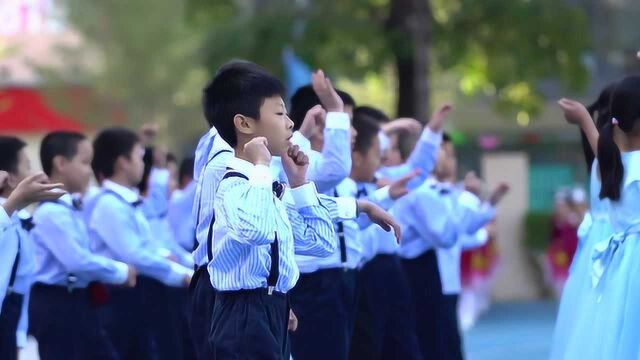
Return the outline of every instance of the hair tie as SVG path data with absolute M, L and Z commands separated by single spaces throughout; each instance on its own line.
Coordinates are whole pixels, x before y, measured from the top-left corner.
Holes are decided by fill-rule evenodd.
M 614 116 L 611 121 L 611 122 L 613 126 L 617 126 L 619 123 L 619 122 Z

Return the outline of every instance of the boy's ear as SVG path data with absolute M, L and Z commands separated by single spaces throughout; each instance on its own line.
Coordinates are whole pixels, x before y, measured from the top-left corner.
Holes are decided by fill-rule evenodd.
M 240 133 L 246 135 L 253 135 L 255 131 L 255 120 L 249 117 L 240 114 L 236 114 L 233 120 L 235 129 Z
M 358 151 L 352 151 L 352 164 L 354 167 L 358 167 L 362 165 L 363 157 L 363 155 Z
M 67 160 L 64 156 L 60 155 L 56 155 L 52 160 L 52 169 L 58 171 L 62 169 Z

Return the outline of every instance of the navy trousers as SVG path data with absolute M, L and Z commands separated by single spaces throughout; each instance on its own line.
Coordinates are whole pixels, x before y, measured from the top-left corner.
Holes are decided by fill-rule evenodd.
M 348 359 L 351 338 L 356 311 L 356 282 L 357 272 L 353 270 L 345 271 L 341 268 L 334 268 L 301 275 L 296 285 L 290 293 L 292 309 L 298 318 L 299 324 L 297 331 L 291 334 L 292 356 L 297 360 L 322 360 L 327 359 L 344 360 Z
M 216 292 L 211 284 L 209 275 L 206 266 L 200 266 L 195 272 L 190 284 L 189 293 L 189 301 L 190 305 L 189 322 L 192 340 L 197 360 L 210 360 L 213 356 L 209 341 L 209 335 L 212 325 L 211 320 L 215 303 L 215 298 Z
M 350 360 L 357 360 L 396 359 L 417 360 L 422 359 L 422 354 L 417 340 L 414 316 L 414 310 L 408 281 L 400 263 L 400 259 L 395 255 L 379 254 L 364 265 L 360 271 L 358 284 L 359 300 L 355 329 L 351 342 Z
M 90 302 L 86 289 L 75 289 L 69 292 L 68 287 L 48 285 L 37 283 L 31 289 L 29 308 L 29 329 L 38 342 L 39 355 L 41 360 L 77 360 L 92 359 L 111 360 L 118 359 L 117 354 L 98 318 L 97 310 Z
M 17 360 L 17 354 L 16 331 L 21 314 L 23 299 L 23 295 L 16 293 L 10 293 L 5 296 L 0 314 L 0 359 L 5 360 Z
M 232 291 L 227 292 L 221 291 L 216 292 L 216 299 L 212 317 L 212 325 L 209 338 L 213 355 L 210 359 L 228 360 L 239 359 L 289 360 L 289 355 L 287 351 L 289 306 L 287 295 L 275 292 L 269 296 L 265 287 L 264 289 Z

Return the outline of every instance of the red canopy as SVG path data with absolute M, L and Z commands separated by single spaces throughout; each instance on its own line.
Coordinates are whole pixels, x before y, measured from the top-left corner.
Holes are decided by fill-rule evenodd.
M 57 111 L 48 105 L 45 98 L 38 89 L 22 88 L 6 88 L 0 90 L 0 133 L 31 133 L 48 132 L 58 130 L 64 130 L 81 131 L 85 128 L 81 123 L 68 116 Z

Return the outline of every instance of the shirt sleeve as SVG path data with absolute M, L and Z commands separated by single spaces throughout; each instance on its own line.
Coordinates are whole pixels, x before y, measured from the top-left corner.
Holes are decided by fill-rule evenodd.
M 89 278 L 112 284 L 121 284 L 126 281 L 128 273 L 128 265 L 93 253 L 87 248 L 80 246 L 80 237 L 84 235 L 78 233 L 78 226 L 71 216 L 73 215 L 53 210 L 53 205 L 42 205 L 34 215 L 34 221 L 37 225 L 32 231 L 32 235 L 56 257 L 65 267 L 67 271 L 78 275 L 82 274 Z
M 335 240 L 333 224 L 328 210 L 320 205 L 316 189 L 313 183 L 308 183 L 297 188 L 286 190 L 291 192 L 294 204 L 285 204 L 287 207 L 287 213 L 292 229 L 294 240 L 294 249 L 296 254 L 324 257 L 331 255 L 335 250 L 337 246 Z
M 23 349 L 27 344 L 27 336 L 29 319 L 28 318 L 28 312 L 30 297 L 30 290 L 24 294 L 22 305 L 21 313 L 16 332 L 16 343 L 18 348 Z
M 134 265 L 141 273 L 154 278 L 170 286 L 183 286 L 185 276 L 192 274 L 192 270 L 176 264 L 160 255 L 157 247 L 153 247 L 150 242 L 142 239 L 138 229 L 137 218 L 127 206 L 109 195 L 104 195 L 96 205 L 91 218 L 91 227 L 101 238 L 120 261 Z
M 168 169 L 163 169 L 153 168 L 151 171 L 148 182 L 148 186 L 147 195 L 144 200 L 142 207 L 145 216 L 149 219 L 165 217 L 168 211 L 169 203 L 169 186 L 170 174 Z
M 310 162 L 307 174 L 307 178 L 315 183 L 319 192 L 325 192 L 330 190 L 336 186 L 350 174 L 352 162 L 351 155 L 351 147 L 350 122 L 348 114 L 339 112 L 328 112 L 326 119 L 326 123 L 324 131 L 324 145 L 320 156 L 310 156 Z
M 320 194 L 318 196 L 321 206 L 325 207 L 329 212 L 330 217 L 332 221 L 336 222 L 338 221 L 353 220 L 357 219 L 358 215 L 357 203 L 356 199 L 349 197 L 336 197 Z

